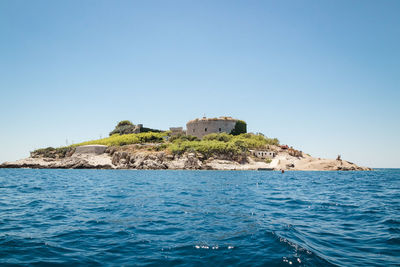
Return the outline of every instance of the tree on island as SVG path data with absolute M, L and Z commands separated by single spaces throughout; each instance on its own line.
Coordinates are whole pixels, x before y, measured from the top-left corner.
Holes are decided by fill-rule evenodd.
M 110 136 L 116 134 L 120 134 L 120 135 L 124 134 L 128 134 L 133 133 L 136 126 L 130 121 L 128 120 L 123 120 L 118 123 L 114 130 L 109 133 Z
M 242 120 L 238 120 L 235 125 L 235 127 L 231 132 L 232 135 L 239 135 L 243 133 L 247 133 L 247 126 L 246 122 Z

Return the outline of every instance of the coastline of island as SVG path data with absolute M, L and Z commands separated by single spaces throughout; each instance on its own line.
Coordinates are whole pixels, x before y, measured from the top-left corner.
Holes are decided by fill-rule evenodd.
M 109 137 L 80 143 L 64 147 L 54 148 L 50 147 L 33 151 L 28 158 L 1 164 L 0 168 L 73 169 L 124 169 L 183 170 L 289 170 L 312 171 L 353 171 L 372 170 L 371 168 L 359 166 L 351 162 L 344 160 L 339 156 L 335 159 L 325 159 L 313 157 L 288 145 L 282 145 L 277 138 L 269 138 L 260 133 L 247 133 L 245 122 L 227 117 L 198 119 L 188 122 L 186 131 L 182 131 L 182 127 L 171 127 L 169 131 L 164 131 L 147 128 L 140 124 L 135 126 L 129 121 L 123 121 L 119 122 Z M 196 133 L 196 137 L 187 133 Z
M 254 156 L 249 151 L 238 155 L 233 155 L 229 153 L 214 153 L 208 156 L 198 152 L 173 153 L 167 149 L 159 151 L 162 144 L 156 143 L 144 143 L 119 146 L 91 145 L 87 145 L 72 147 L 64 154 L 53 148 L 48 148 L 38 152 L 32 152 L 30 157 L 12 162 L 6 162 L 0 165 L 0 168 L 22 168 L 45 169 L 123 169 L 178 170 L 282 170 L 305 171 L 359 171 L 372 170 L 371 168 L 359 166 L 351 162 L 340 159 L 328 159 L 316 158 L 304 153 L 296 155 L 291 155 L 292 150 L 283 148 L 281 146 L 269 145 L 269 151 L 274 151 L 274 157 L 265 159 Z

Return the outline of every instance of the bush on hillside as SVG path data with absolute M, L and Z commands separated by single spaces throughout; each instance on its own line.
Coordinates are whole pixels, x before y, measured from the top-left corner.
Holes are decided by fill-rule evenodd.
M 118 135 L 120 134 L 115 134 L 109 137 L 101 139 L 84 142 L 72 145 L 74 147 L 84 145 L 91 145 L 96 144 L 110 146 L 120 146 L 132 144 L 155 143 L 160 143 L 164 142 L 164 138 L 167 136 L 167 132 L 156 133 L 150 132 L 145 133 L 131 134 Z
M 130 134 L 134 132 L 135 126 L 133 123 L 128 120 L 123 120 L 118 123 L 114 130 L 109 133 L 109 136 L 111 136 L 115 134 L 119 134 L 121 135 L 126 134 Z
M 199 138 L 196 137 L 191 135 L 179 134 L 177 134 L 172 136 L 169 139 L 170 142 L 175 142 L 192 141 L 199 141 Z
M 159 133 L 164 131 L 161 130 L 155 129 L 150 128 L 142 127 L 140 130 L 141 133 L 150 132 L 155 132 Z
M 202 140 L 194 141 L 188 141 L 181 139 L 176 139 L 170 144 L 169 149 L 173 154 L 182 154 L 186 152 L 195 152 L 203 154 L 206 158 L 217 155 L 224 154 L 232 157 L 240 155 L 251 149 L 264 149 L 269 144 L 274 144 L 279 141 L 276 139 L 270 139 L 260 135 L 248 134 L 246 133 L 235 136 L 224 133 L 218 133 L 214 134 L 205 135 Z
M 230 141 L 233 137 L 233 136 L 226 133 L 214 133 L 206 135 L 201 139 L 206 140 L 213 140 L 226 142 Z
M 186 141 L 179 143 L 174 143 L 169 146 L 169 150 L 174 154 L 182 154 L 186 152 L 197 152 L 203 155 L 208 158 L 214 155 L 224 154 L 232 156 L 240 154 L 239 148 L 230 143 L 227 143 L 213 140 L 207 141 L 202 140 L 200 141 Z
M 127 120 L 122 120 L 124 121 L 120 121 L 117 125 L 116 127 L 128 126 L 129 125 L 133 126 L 134 125 L 131 121 Z
M 120 135 L 136 133 L 135 132 L 136 127 L 131 121 L 127 120 L 123 120 L 118 123 L 114 130 L 109 133 L 109 136 L 111 136 L 115 134 L 120 134 Z M 161 133 L 162 132 L 161 130 L 143 127 L 140 128 L 140 133 L 153 132 Z
M 239 120 L 238 120 L 235 125 L 235 127 L 231 132 L 232 135 L 239 135 L 245 133 L 247 133 L 247 125 L 245 121 Z
M 31 152 L 31 157 L 36 157 L 55 158 L 64 158 L 68 152 L 74 149 L 75 148 L 67 147 L 60 147 L 58 148 L 48 147 L 46 148 L 38 149 Z
M 276 138 L 267 138 L 267 144 L 272 145 L 279 146 L 280 144 L 279 140 Z

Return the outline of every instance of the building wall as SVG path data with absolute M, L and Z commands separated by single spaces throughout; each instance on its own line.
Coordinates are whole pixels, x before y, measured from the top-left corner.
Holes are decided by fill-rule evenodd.
M 229 134 L 234 128 L 236 123 L 236 120 L 232 119 L 197 119 L 199 120 L 194 120 L 187 123 L 187 130 L 186 134 L 189 135 L 195 136 L 199 138 L 201 138 L 206 135 L 208 134 L 215 133 L 222 133 L 224 132 Z
M 170 127 L 171 135 L 185 134 L 184 130 L 183 132 L 183 127 Z
M 250 150 L 251 154 L 256 157 L 261 158 L 273 158 L 275 155 L 275 153 L 271 151 L 255 150 Z

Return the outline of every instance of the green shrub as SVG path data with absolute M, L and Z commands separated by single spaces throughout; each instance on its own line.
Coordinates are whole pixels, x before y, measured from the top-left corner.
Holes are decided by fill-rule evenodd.
M 178 135 L 174 135 L 169 138 L 169 141 L 171 142 L 175 142 L 192 141 L 198 141 L 200 140 L 196 137 L 191 135 L 177 134 Z
M 117 125 L 116 127 L 128 126 L 129 125 L 133 126 L 133 123 L 131 121 L 127 120 L 122 120 L 124 121 L 120 121 Z
M 266 161 L 265 162 L 268 164 L 272 162 L 272 159 L 268 158 L 264 160 Z
M 119 135 L 128 134 L 134 133 L 133 132 L 135 128 L 135 125 L 131 122 L 128 120 L 123 120 L 118 123 L 114 130 L 109 133 L 109 136 L 111 136 L 115 134 L 121 134 Z
M 73 149 L 74 148 L 68 147 L 58 147 L 60 148 L 46 147 L 48 148 L 38 149 L 33 151 L 32 154 L 36 154 L 36 156 L 39 156 L 49 158 L 64 158 L 69 151 Z
M 55 148 L 51 147 L 46 147 L 48 148 L 43 148 L 34 150 L 33 153 L 43 153 L 54 152 L 55 150 Z
M 204 140 L 213 140 L 226 142 L 230 141 L 233 137 L 233 136 L 226 133 L 212 133 L 207 135 L 202 138 Z
M 240 153 L 240 149 L 233 144 L 219 141 L 211 140 L 212 141 L 205 140 L 200 141 L 186 141 L 178 143 L 174 143 L 169 146 L 170 151 L 175 154 L 182 154 L 186 152 L 197 152 L 203 154 L 207 158 L 213 155 L 218 154 L 227 154 L 233 156 Z
M 121 135 L 126 134 L 130 134 L 134 132 L 135 126 L 133 125 L 124 125 L 122 126 L 118 126 L 111 132 L 108 134 L 111 136 L 115 134 L 119 134 Z
M 117 125 L 114 130 L 109 133 L 109 137 L 115 134 L 125 135 L 123 134 L 131 134 L 135 132 L 136 127 L 132 122 L 128 120 L 123 120 L 125 121 L 120 121 Z M 150 128 L 142 127 L 140 129 L 140 133 L 152 132 L 156 132 L 159 133 L 163 131 L 159 130 Z
M 268 141 L 265 137 L 257 135 L 251 134 L 241 134 L 236 136 L 230 141 L 236 142 L 239 144 L 240 144 L 248 149 L 264 148 Z M 238 141 L 243 141 L 240 143 L 236 141 Z
M 278 146 L 280 143 L 278 139 L 276 138 L 266 138 L 268 146 L 269 145 L 274 145 Z
M 158 133 L 148 132 L 146 133 L 130 134 L 118 135 L 120 134 L 115 134 L 109 137 L 101 139 L 89 141 L 84 142 L 72 145 L 74 147 L 84 145 L 89 145 L 96 144 L 110 146 L 120 146 L 132 144 L 147 143 L 164 143 L 164 137 L 168 135 L 164 132 Z
M 162 151 L 167 149 L 168 147 L 168 145 L 164 143 L 162 144 L 161 144 L 157 146 L 155 146 L 154 150 L 157 151 Z
M 246 133 L 235 136 L 224 133 L 216 133 L 204 136 L 202 140 L 190 141 L 186 140 L 182 137 L 176 137 L 169 146 L 170 151 L 175 154 L 182 154 L 186 152 L 197 152 L 202 154 L 206 157 L 219 154 L 225 154 L 233 156 L 238 155 L 251 149 L 260 149 L 265 148 L 265 146 L 271 143 L 276 143 L 278 139 L 268 139 L 261 135 L 248 134 Z
M 156 129 L 148 128 L 144 127 L 143 126 L 140 130 L 141 133 L 150 132 L 156 132 L 160 133 L 158 132 L 163 132 L 163 131 Z
M 239 120 L 238 120 L 235 125 L 235 127 L 231 132 L 232 135 L 239 135 L 245 133 L 247 133 L 247 125 L 245 121 Z

